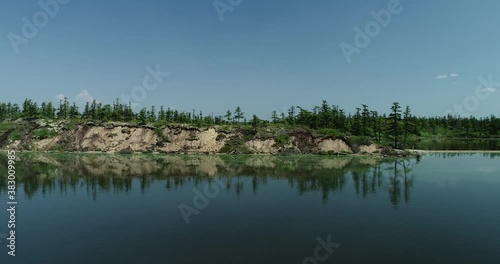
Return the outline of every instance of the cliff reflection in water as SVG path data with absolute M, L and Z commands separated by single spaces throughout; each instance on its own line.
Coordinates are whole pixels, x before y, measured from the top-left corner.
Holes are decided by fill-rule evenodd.
M 356 193 L 363 197 L 378 193 L 388 193 L 391 203 L 396 207 L 403 202 L 408 204 L 414 180 L 412 169 L 419 162 L 414 159 L 401 160 L 376 158 L 304 156 L 297 157 L 255 156 L 208 156 L 130 155 L 70 154 L 66 155 L 54 154 L 37 154 L 32 153 L 19 155 L 17 163 L 17 188 L 23 190 L 27 198 L 31 199 L 36 195 L 56 192 L 62 194 L 84 190 L 95 199 L 103 192 L 131 192 L 134 180 L 140 181 L 140 191 L 145 192 L 154 183 L 165 184 L 166 191 L 174 191 L 178 188 L 202 185 L 215 178 L 219 178 L 225 185 L 226 189 L 238 195 L 244 191 L 258 192 L 260 186 L 271 180 L 287 180 L 290 187 L 296 190 L 300 196 L 308 192 L 321 192 L 323 201 L 327 201 L 331 193 L 343 191 L 350 179 Z M 6 157 L 0 156 L 1 161 L 0 192 L 6 194 Z M 244 179 L 251 179 L 251 186 L 244 186 Z

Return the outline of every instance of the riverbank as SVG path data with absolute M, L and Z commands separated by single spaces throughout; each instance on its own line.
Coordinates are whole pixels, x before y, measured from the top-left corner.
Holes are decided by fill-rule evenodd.
M 162 153 L 185 154 L 215 154 L 220 153 L 237 155 L 244 154 L 291 155 L 309 154 L 330 155 L 372 154 L 391 155 L 405 155 L 405 152 L 382 147 L 367 140 L 361 140 L 355 137 L 340 137 L 321 134 L 314 130 L 300 127 L 284 127 L 272 126 L 255 129 L 233 125 L 196 127 L 187 125 L 173 124 L 153 126 L 114 122 L 98 123 L 91 122 L 77 123 L 65 121 L 48 121 L 39 119 L 28 121 L 22 120 L 4 124 L 4 131 L 0 131 L 0 148 L 22 151 L 49 152 L 95 152 L 118 153 Z
M 326 135 L 318 131 L 301 127 L 270 126 L 253 129 L 248 127 L 235 125 L 209 126 L 201 127 L 178 124 L 167 124 L 154 126 L 120 122 L 75 122 L 64 120 L 49 121 L 38 119 L 36 120 L 19 120 L 8 122 L 2 122 L 0 128 L 0 149 L 10 149 L 21 151 L 66 153 L 158 153 L 185 154 L 223 154 L 240 155 L 244 154 L 285 155 L 368 155 L 391 156 L 417 156 L 425 153 L 442 152 L 441 150 L 424 150 L 426 149 L 404 151 L 373 143 L 368 137 L 355 137 Z M 465 148 L 461 150 L 457 142 L 452 142 L 451 146 L 465 152 L 471 152 Z M 440 147 L 439 142 L 433 142 L 433 147 Z M 472 150 L 476 152 L 485 152 L 481 150 Z M 464 144 L 462 140 L 457 141 Z

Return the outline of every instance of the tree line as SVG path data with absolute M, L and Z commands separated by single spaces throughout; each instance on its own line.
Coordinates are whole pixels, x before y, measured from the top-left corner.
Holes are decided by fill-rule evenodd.
M 367 137 L 380 141 L 384 139 L 390 139 L 394 146 L 405 146 L 410 139 L 417 137 L 427 137 L 435 135 L 450 137 L 475 138 L 500 137 L 500 119 L 494 116 L 477 118 L 472 116 L 464 117 L 450 115 L 439 117 L 418 117 L 413 115 L 409 106 L 403 108 L 398 102 L 394 102 L 390 108 L 389 114 L 380 114 L 376 111 L 371 110 L 367 105 L 363 104 L 355 109 L 354 113 L 348 113 L 342 109 L 323 100 L 321 105 L 308 109 L 297 106 L 291 106 L 285 114 L 272 111 L 270 120 L 262 119 L 253 114 L 248 121 L 240 106 L 233 110 L 227 110 L 224 115 L 205 114 L 201 111 L 180 111 L 169 108 L 151 106 L 149 109 L 143 108 L 134 112 L 131 103 L 125 104 L 116 99 L 112 104 L 105 104 L 95 101 L 86 103 L 81 111 L 75 102 L 70 103 L 66 98 L 55 105 L 51 102 L 43 102 L 39 105 L 30 99 L 26 99 L 22 106 L 8 102 L 0 104 L 0 121 L 20 119 L 50 119 L 135 122 L 140 124 L 157 123 L 172 123 L 206 125 L 249 125 L 256 129 L 263 126 L 275 125 L 307 127 L 325 133 L 339 136 L 344 135 Z

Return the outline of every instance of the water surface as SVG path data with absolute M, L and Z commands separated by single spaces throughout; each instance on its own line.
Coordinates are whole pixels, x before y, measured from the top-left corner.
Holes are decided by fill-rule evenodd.
M 18 219 L 17 255 L 15 259 L 8 257 L 6 248 L 0 248 L 1 263 L 276 263 L 315 263 L 304 259 L 312 257 L 321 240 L 335 243 L 334 252 L 318 251 L 327 258 L 317 263 L 496 263 L 500 256 L 500 207 L 498 203 L 500 199 L 500 156 L 496 154 L 436 154 L 424 156 L 421 160 L 404 160 L 369 158 L 301 157 L 164 156 L 136 155 L 67 155 L 31 154 L 18 157 Z M 6 194 L 5 170 L 6 159 L 1 157 L 0 199 L 5 208 Z M 0 224 L 0 233 L 7 233 L 6 224 Z M 180 208 L 193 214 L 183 218 Z M 7 223 L 6 214 L 1 214 L 0 223 Z M 206 199 L 195 199 L 201 193 Z

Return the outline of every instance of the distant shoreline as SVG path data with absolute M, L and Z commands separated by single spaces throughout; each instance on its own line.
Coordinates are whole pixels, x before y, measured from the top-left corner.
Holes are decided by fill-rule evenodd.
M 407 150 L 413 152 L 417 152 L 421 154 L 443 153 L 500 153 L 500 150 Z

